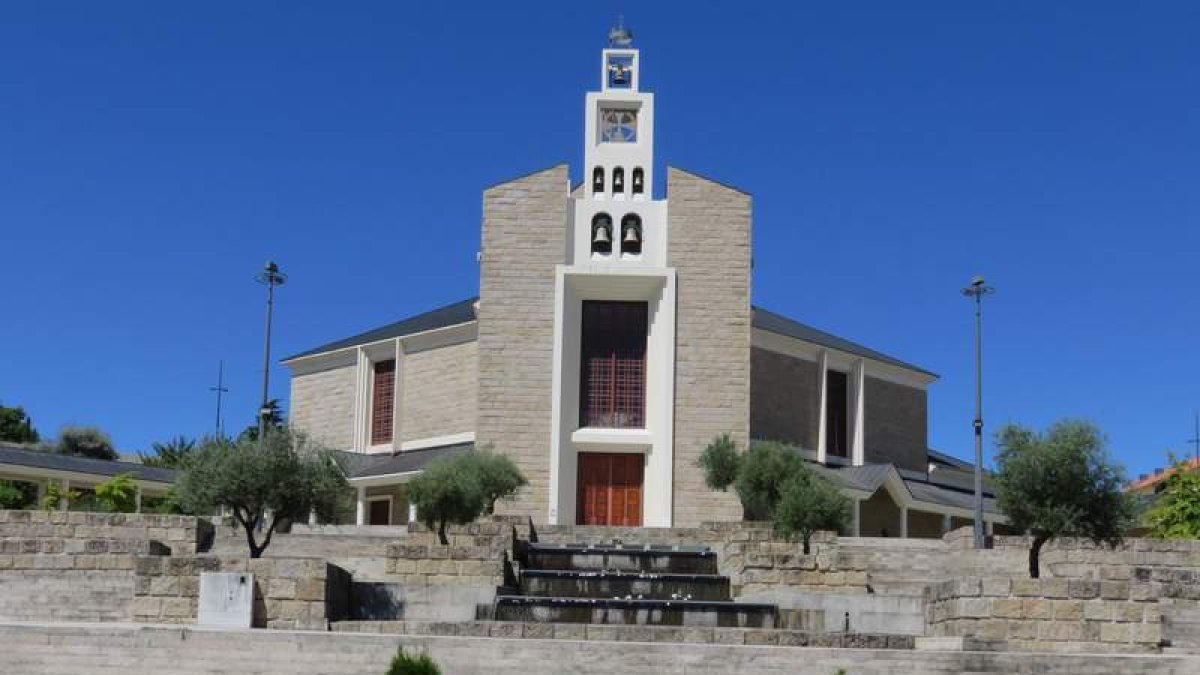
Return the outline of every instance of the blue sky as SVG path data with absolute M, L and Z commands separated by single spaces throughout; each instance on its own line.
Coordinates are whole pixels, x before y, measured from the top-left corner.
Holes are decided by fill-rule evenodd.
M 260 384 L 263 290 L 252 279 L 266 259 L 276 259 L 292 279 L 278 294 L 275 355 L 287 354 L 475 294 L 482 187 L 563 160 L 581 175 L 583 93 L 597 86 L 599 52 L 619 3 L 271 3 L 43 2 L 8 5 L 0 29 L 0 278 L 5 298 L 0 343 L 0 402 L 24 405 L 47 437 L 65 423 L 96 424 L 110 431 L 124 452 L 146 448 L 154 440 L 211 431 L 217 362 L 226 362 L 228 427 L 251 422 Z M 1010 420 L 1040 427 L 1062 416 L 1088 417 L 1109 433 L 1115 454 L 1136 474 L 1163 463 L 1167 449 L 1183 450 L 1200 397 L 1196 261 L 1200 244 L 1200 6 L 1191 2 L 823 3 L 655 3 L 624 9 L 643 56 L 643 86 L 657 93 L 657 162 L 696 171 L 754 193 L 755 303 L 939 372 L 931 394 L 931 445 L 965 457 L 972 451 L 971 307 L 958 291 L 974 273 L 984 272 L 999 290 L 986 307 L 986 414 L 990 429 Z M 286 370 L 275 364 L 272 395 L 287 398 Z

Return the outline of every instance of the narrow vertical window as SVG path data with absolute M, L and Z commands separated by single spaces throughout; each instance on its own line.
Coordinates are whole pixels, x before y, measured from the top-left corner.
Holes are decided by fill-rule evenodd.
M 594 194 L 602 194 L 605 190 L 605 171 L 603 167 L 596 166 L 593 171 L 593 187 L 592 189 Z
M 839 457 L 848 457 L 848 420 L 848 378 L 846 373 L 832 370 L 828 370 L 826 380 L 826 454 Z
M 647 303 L 638 302 L 584 301 L 582 309 L 581 354 L 580 425 L 584 427 L 623 428 L 645 428 L 645 386 L 648 321 Z
M 633 168 L 631 189 L 633 194 L 638 195 L 644 193 L 644 172 L 642 168 Z
M 613 174 L 612 186 L 614 195 L 624 193 L 624 170 L 621 166 L 614 169 Z
M 635 214 L 627 214 L 622 218 L 621 223 L 622 234 L 621 253 L 624 255 L 640 255 L 642 251 L 642 229 L 641 220 L 639 216 Z
M 396 360 L 376 361 L 373 367 L 371 419 L 371 445 L 391 444 L 393 438 L 393 432 L 395 381 Z

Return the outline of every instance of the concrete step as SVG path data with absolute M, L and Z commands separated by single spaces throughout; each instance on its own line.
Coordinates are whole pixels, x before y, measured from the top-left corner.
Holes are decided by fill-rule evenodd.
M 520 595 L 548 597 L 619 598 L 629 597 L 668 600 L 696 600 L 731 601 L 729 578 L 719 575 L 609 571 L 540 570 L 522 570 L 520 576 Z
M 776 609 L 774 605 L 736 602 L 659 600 L 655 599 L 614 599 L 543 597 L 500 595 L 495 599 L 495 620 L 546 623 L 568 623 L 713 627 L 774 628 Z

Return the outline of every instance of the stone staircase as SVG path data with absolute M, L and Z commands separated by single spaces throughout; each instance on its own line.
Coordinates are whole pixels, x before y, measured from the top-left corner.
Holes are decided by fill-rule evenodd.
M 502 621 L 635 625 L 774 628 L 777 610 L 770 604 L 736 602 L 731 599 L 729 578 L 718 574 L 716 552 L 704 547 L 603 544 L 564 545 L 521 542 L 515 554 L 520 567 L 516 586 L 504 589 L 496 598 L 492 618 Z

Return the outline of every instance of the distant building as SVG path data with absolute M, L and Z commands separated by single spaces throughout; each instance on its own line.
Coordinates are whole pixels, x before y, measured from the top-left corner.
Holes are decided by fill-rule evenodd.
M 852 535 L 935 536 L 972 518 L 972 467 L 927 448 L 927 389 L 938 377 L 927 370 L 751 304 L 751 196 L 738 189 L 677 168 L 667 168 L 665 197 L 653 197 L 655 98 L 641 88 L 639 50 L 612 47 L 601 54 L 600 90 L 585 95 L 584 180 L 572 188 L 565 163 L 494 185 L 483 192 L 479 296 L 290 356 L 292 425 L 356 457 L 349 480 L 359 489 L 358 523 L 389 524 L 409 518 L 402 485 L 432 459 L 483 444 L 511 457 L 529 479 L 529 486 L 499 509 L 544 523 L 669 527 L 742 518 L 736 495 L 707 489 L 696 460 L 713 437 L 729 432 L 741 448 L 757 438 L 794 443 L 855 501 Z M 988 522 L 1004 522 L 989 494 L 986 506 Z

